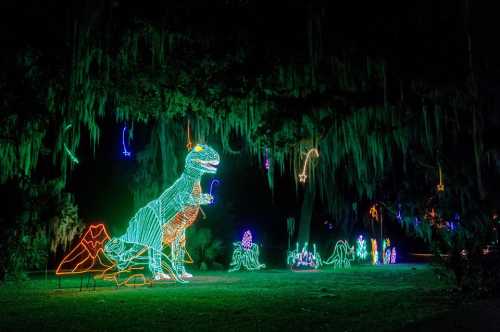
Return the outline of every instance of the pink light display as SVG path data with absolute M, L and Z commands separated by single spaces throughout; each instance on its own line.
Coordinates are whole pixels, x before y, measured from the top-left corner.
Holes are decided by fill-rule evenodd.
M 250 231 L 251 230 L 247 230 L 243 235 L 243 237 L 241 243 L 244 250 L 249 250 L 252 246 L 252 235 Z

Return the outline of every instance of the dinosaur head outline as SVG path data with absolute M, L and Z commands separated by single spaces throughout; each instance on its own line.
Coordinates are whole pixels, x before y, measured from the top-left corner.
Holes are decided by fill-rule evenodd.
M 215 174 L 217 171 L 217 167 L 220 162 L 220 158 L 218 153 L 213 149 L 207 145 L 198 144 L 187 154 L 185 161 L 185 169 L 194 169 L 203 174 L 206 173 Z

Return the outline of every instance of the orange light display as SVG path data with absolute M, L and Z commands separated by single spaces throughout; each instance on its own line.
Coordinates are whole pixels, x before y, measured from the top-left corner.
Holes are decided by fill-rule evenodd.
M 105 255 L 103 251 L 104 245 L 110 238 L 103 224 L 99 224 L 95 225 L 91 225 L 84 234 L 78 244 L 63 258 L 56 271 L 56 275 L 75 274 L 80 274 L 90 272 L 104 272 L 114 267 L 114 263 Z
M 440 165 L 439 168 L 439 183 L 436 187 L 438 192 L 444 192 L 445 188 L 443 181 L 442 170 Z
M 187 127 L 187 142 L 186 147 L 188 151 L 192 149 L 192 145 L 190 131 L 190 121 L 188 118 Z
M 375 205 L 372 205 L 369 211 L 369 214 L 371 218 L 378 222 L 379 220 L 379 215 L 377 207 L 377 204 L 373 204 Z

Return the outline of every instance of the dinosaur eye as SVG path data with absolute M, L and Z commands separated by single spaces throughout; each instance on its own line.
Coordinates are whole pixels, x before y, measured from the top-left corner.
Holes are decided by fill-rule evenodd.
M 200 145 L 196 145 L 194 149 L 194 151 L 198 152 L 203 151 L 203 149 Z

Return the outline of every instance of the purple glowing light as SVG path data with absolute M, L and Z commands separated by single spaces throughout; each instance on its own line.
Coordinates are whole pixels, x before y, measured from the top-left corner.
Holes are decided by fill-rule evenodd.
M 122 153 L 125 157 L 129 157 L 131 156 L 131 152 L 127 150 L 125 140 L 125 133 L 127 129 L 127 128 L 125 125 L 122 130 L 122 143 L 123 149 Z
M 246 250 L 252 249 L 251 248 L 253 243 L 252 240 L 252 235 L 250 231 L 251 230 L 247 230 L 243 235 L 243 237 L 241 243 L 242 243 L 242 247 Z
M 265 169 L 268 170 L 269 170 L 270 166 L 270 161 L 268 155 L 268 148 L 266 148 L 265 151 Z
M 220 183 L 221 182 L 217 179 L 213 179 L 210 184 L 210 188 L 209 193 L 213 198 L 210 204 L 211 204 L 211 205 L 215 203 L 215 199 L 213 191 L 213 186 L 214 184 L 219 185 Z
M 394 246 L 391 251 L 390 258 L 390 264 L 396 264 L 396 258 L 397 256 L 396 249 Z

